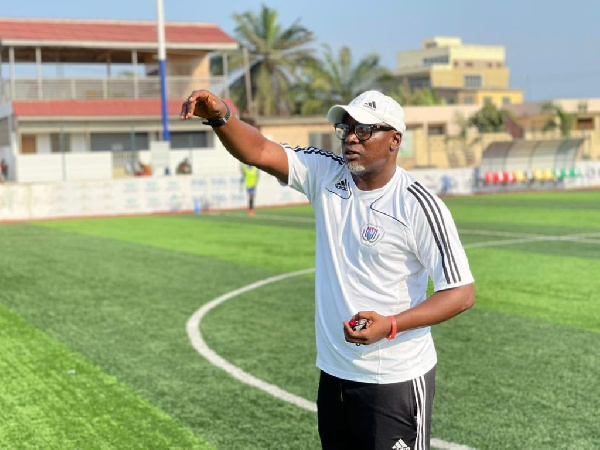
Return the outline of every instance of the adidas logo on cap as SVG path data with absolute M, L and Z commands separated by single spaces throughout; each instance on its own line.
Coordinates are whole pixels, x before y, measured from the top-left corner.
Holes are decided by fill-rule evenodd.
M 376 108 L 376 102 L 374 101 L 370 101 L 372 102 L 366 102 L 362 105 L 375 110 Z
M 329 121 L 334 124 L 342 122 L 347 113 L 359 123 L 368 124 L 386 123 L 401 133 L 405 133 L 406 127 L 404 119 L 404 112 L 400 104 L 392 98 L 377 91 L 372 90 L 364 92 L 354 99 L 347 105 L 335 105 L 329 111 L 327 116 Z

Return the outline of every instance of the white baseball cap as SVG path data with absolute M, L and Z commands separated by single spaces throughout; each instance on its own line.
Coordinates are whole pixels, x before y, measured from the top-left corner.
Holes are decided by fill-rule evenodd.
M 346 113 L 347 113 L 359 123 L 368 124 L 386 123 L 401 133 L 405 132 L 406 128 L 403 108 L 392 98 L 374 90 L 370 90 L 363 93 L 354 99 L 347 105 L 336 105 L 331 108 L 327 115 L 328 121 L 334 124 L 342 122 Z

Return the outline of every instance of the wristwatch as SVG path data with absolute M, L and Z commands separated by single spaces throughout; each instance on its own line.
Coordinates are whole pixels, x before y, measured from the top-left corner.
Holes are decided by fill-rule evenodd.
M 214 128 L 219 127 L 225 125 L 228 121 L 231 115 L 231 113 L 230 109 L 227 104 L 228 103 L 222 102 L 225 104 L 226 108 L 226 113 L 224 117 L 217 119 L 213 119 L 207 120 L 202 122 L 203 124 L 208 125 Z

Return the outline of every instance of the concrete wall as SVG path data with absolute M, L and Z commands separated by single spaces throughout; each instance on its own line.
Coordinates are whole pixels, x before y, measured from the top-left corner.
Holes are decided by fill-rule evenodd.
M 117 180 L 53 182 L 30 184 L 18 184 L 12 183 L 0 185 L 0 221 L 96 216 L 127 215 L 158 213 L 178 213 L 195 211 L 200 214 L 208 210 L 241 209 L 246 208 L 246 196 L 240 181 L 239 170 L 222 173 L 212 173 L 201 176 L 189 175 L 157 177 L 141 177 Z M 577 164 L 581 177 L 564 180 L 560 183 L 533 185 L 514 183 L 483 185 L 475 183 L 475 170 L 466 168 L 441 170 L 431 169 L 409 171 L 413 177 L 440 195 L 467 195 L 477 192 L 493 192 L 517 190 L 589 188 L 600 188 L 600 161 L 588 161 Z M 272 176 L 262 172 L 257 191 L 256 203 L 258 207 L 296 204 L 306 204 L 307 200 L 302 194 L 282 185 Z
M 245 191 L 240 182 L 239 172 L 229 172 L 197 177 L 189 175 L 162 177 L 141 177 L 117 180 L 91 181 L 54 182 L 30 184 L 8 184 L 0 186 L 0 220 L 27 220 L 74 217 L 148 214 L 153 213 L 177 213 L 195 211 L 202 213 L 207 210 L 240 209 L 245 208 L 247 200 Z M 281 186 L 275 178 L 263 172 L 257 188 L 256 199 L 256 207 L 306 203 L 306 197 L 290 188 Z
M 16 178 L 21 183 L 56 182 L 70 180 L 110 180 L 112 176 L 112 155 L 106 152 L 83 154 L 53 153 L 30 155 L 16 155 Z

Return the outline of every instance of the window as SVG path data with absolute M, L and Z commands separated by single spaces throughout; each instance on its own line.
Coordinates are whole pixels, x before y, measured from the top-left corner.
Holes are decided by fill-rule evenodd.
M 488 96 L 484 96 L 483 99 L 484 104 L 488 104 L 492 103 L 492 98 Z
M 464 99 L 464 103 L 467 104 L 473 104 L 474 102 L 473 96 L 465 96 Z
M 22 134 L 21 137 L 21 154 L 35 154 L 37 151 L 36 143 L 37 143 L 36 139 L 36 135 L 32 135 Z
M 428 135 L 431 136 L 439 135 L 443 135 L 446 133 L 445 124 L 429 124 L 428 127 Z
M 421 77 L 413 77 L 409 79 L 409 86 L 411 90 L 427 88 L 431 88 L 430 81 L 430 77 L 428 76 L 425 76 Z
M 309 133 L 309 146 L 315 147 L 338 154 L 341 152 L 341 140 L 332 132 L 327 133 Z
M 447 55 L 441 55 L 443 56 L 438 56 L 434 57 L 426 58 L 423 59 L 423 63 L 426 67 L 427 66 L 435 64 L 448 64 L 449 60 Z
M 511 104 L 511 100 L 510 97 L 505 96 L 503 97 L 502 98 L 502 104 L 505 105 Z
M 139 150 L 145 150 L 149 149 L 148 137 L 148 133 L 92 133 L 90 136 L 92 151 L 114 151 L 112 152 Z
M 480 75 L 465 75 L 464 78 L 464 86 L 467 87 L 478 88 L 482 86 L 482 76 Z
M 594 128 L 594 122 L 593 118 L 579 118 L 577 119 L 576 128 L 578 130 L 593 130 Z
M 67 152 L 71 152 L 70 138 L 70 134 L 66 133 L 54 133 L 50 135 L 51 152 L 56 153 Z
M 10 125 L 7 117 L 4 119 L 0 120 L 0 146 L 9 146 L 11 141 L 10 140 Z
M 198 131 L 194 132 L 172 132 L 170 138 L 171 149 L 179 149 L 202 148 L 209 148 L 213 146 L 213 138 L 214 134 L 212 132 L 204 131 Z

